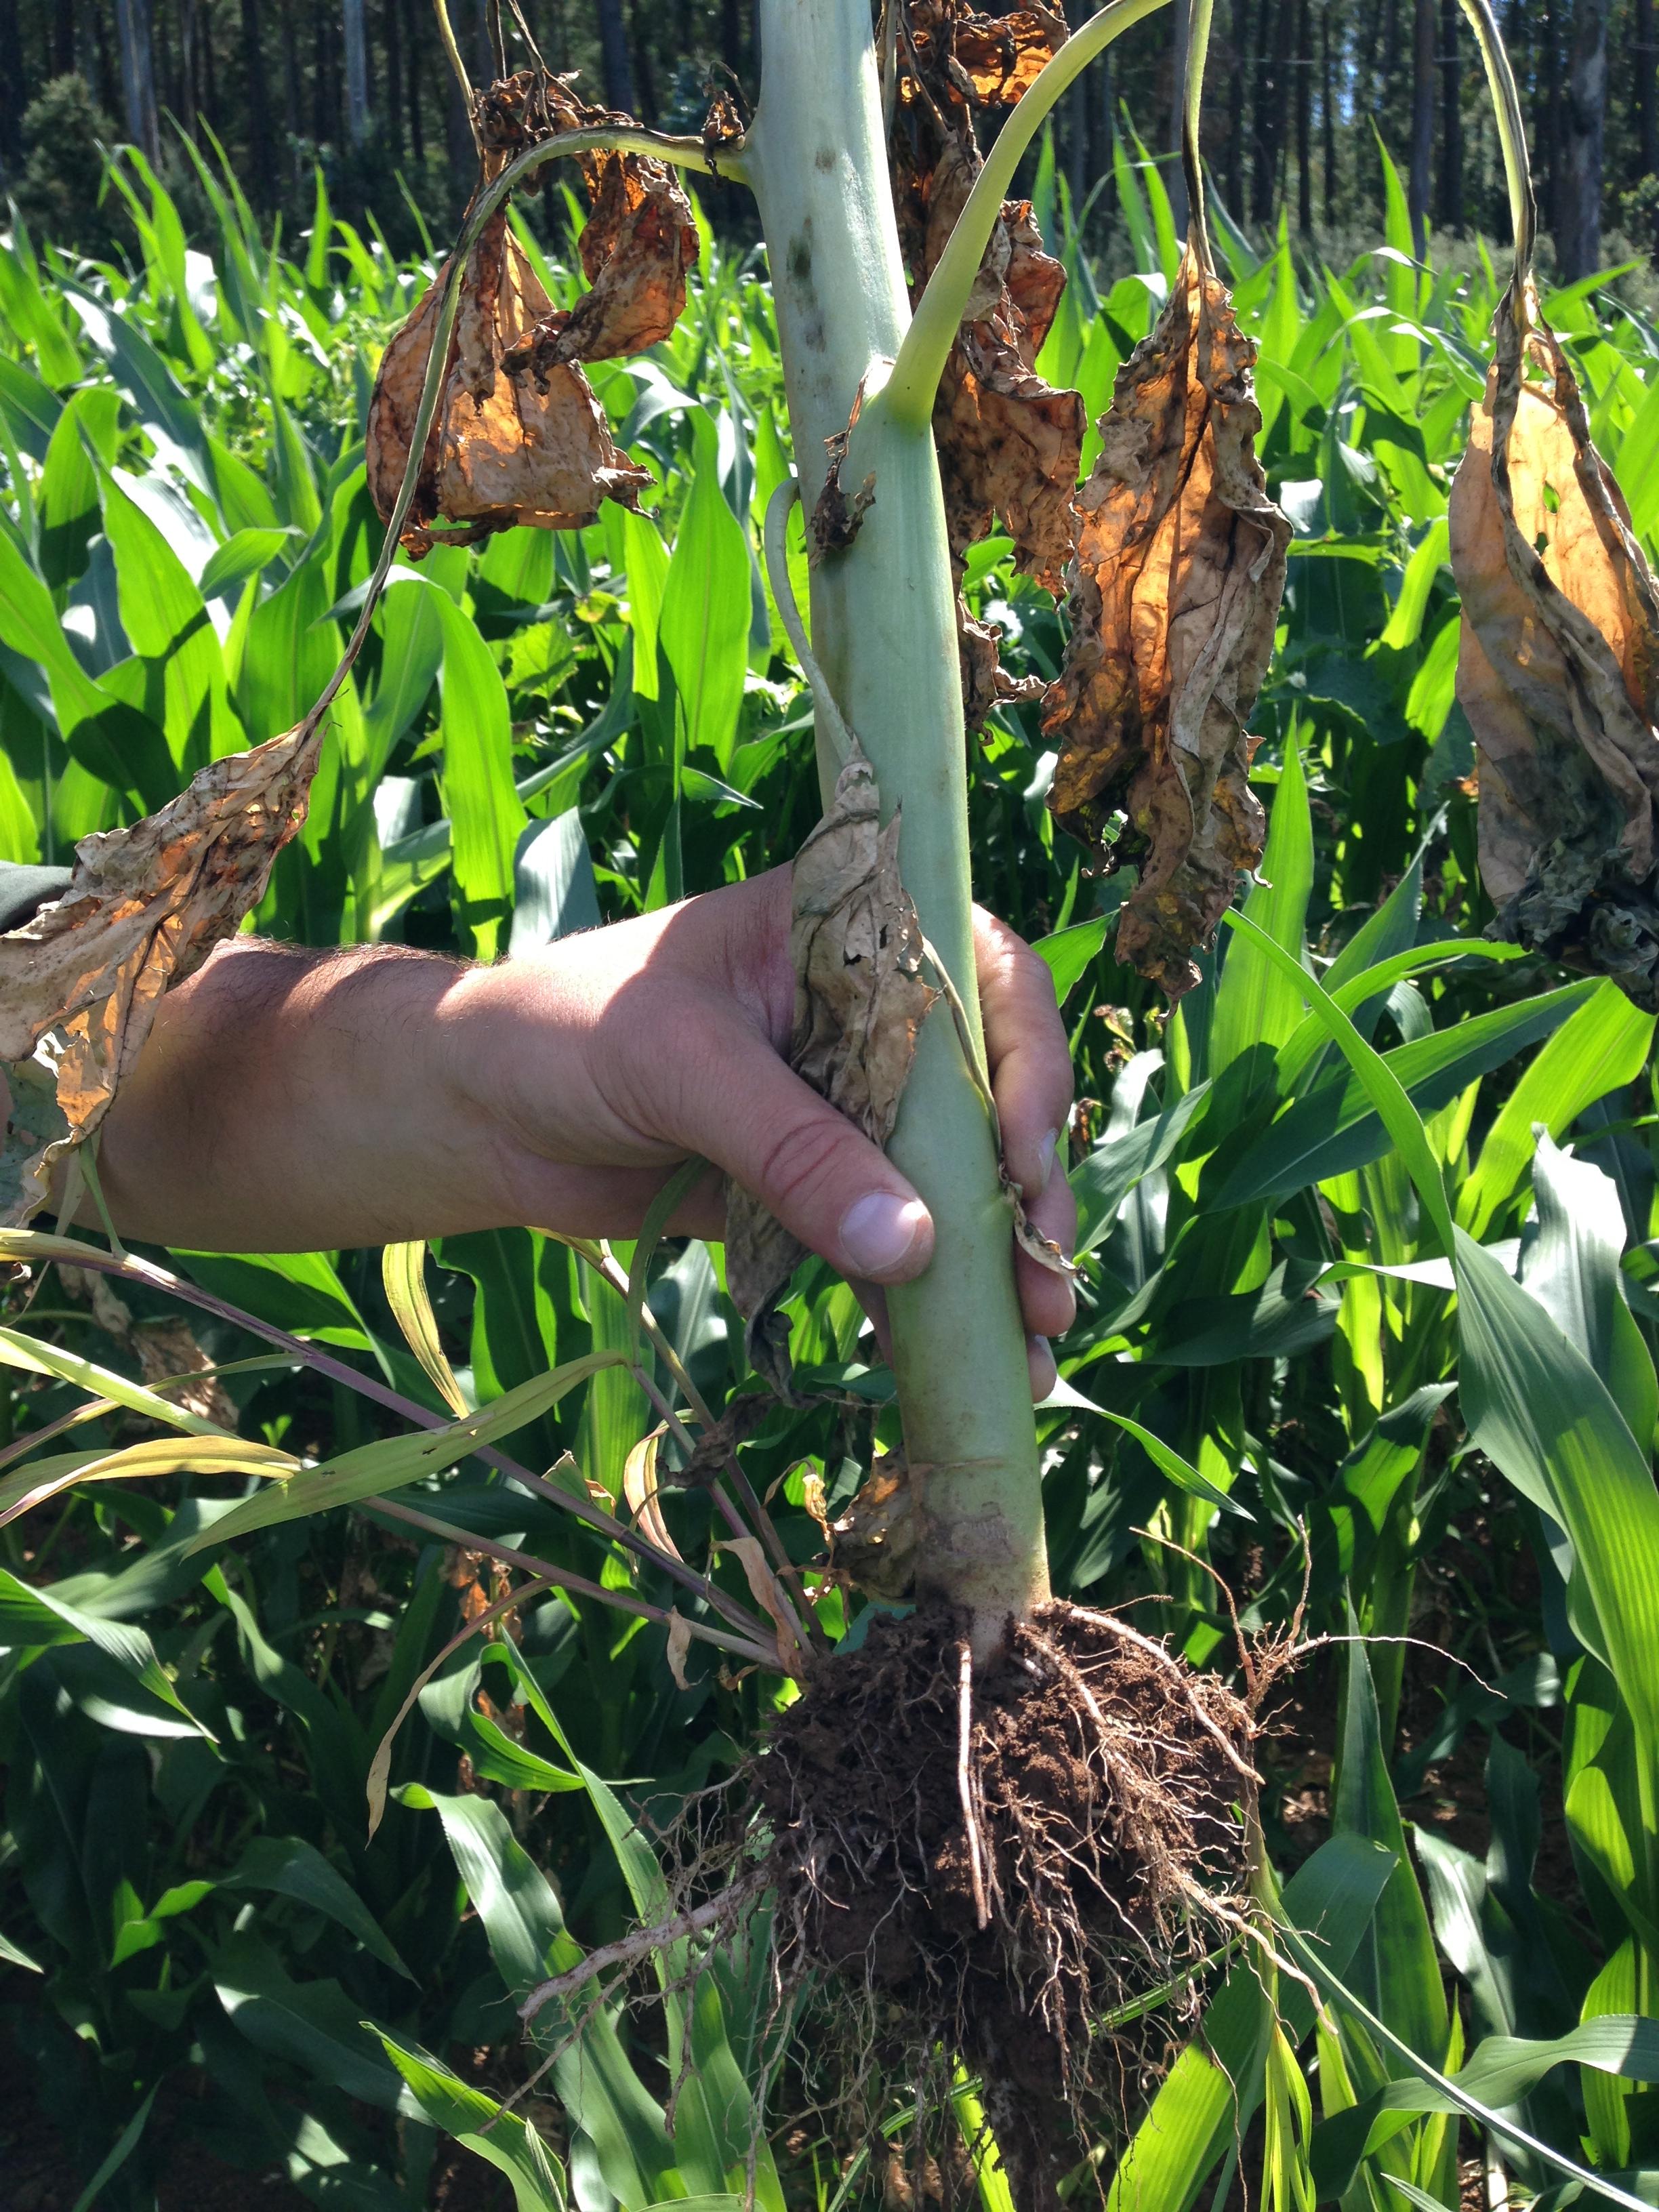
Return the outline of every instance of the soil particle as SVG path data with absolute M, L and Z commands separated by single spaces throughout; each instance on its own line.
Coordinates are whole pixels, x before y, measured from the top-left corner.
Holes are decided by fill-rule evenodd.
M 860 1650 L 834 1660 L 778 1722 L 760 1762 L 759 1789 L 785 1873 L 780 1916 L 785 1966 L 798 1976 L 830 1968 L 864 2000 L 866 2037 L 914 2056 L 950 2049 L 984 2078 L 987 2106 L 1021 2212 L 1050 2205 L 1091 2113 L 1133 2092 L 1168 2043 L 1168 2025 L 1124 2017 L 1212 1946 L 1237 1907 L 1254 1794 L 1249 1716 L 1217 1678 L 1196 1674 L 1115 1617 L 1055 1604 L 1011 1630 L 1007 1656 L 994 1675 L 963 1679 L 963 1624 L 939 1608 L 874 1626 Z

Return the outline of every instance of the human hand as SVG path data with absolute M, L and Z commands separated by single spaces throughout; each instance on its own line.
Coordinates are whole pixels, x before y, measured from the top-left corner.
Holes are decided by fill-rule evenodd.
M 545 1223 L 574 1236 L 635 1236 L 668 1171 L 686 1157 L 699 1153 L 756 1194 L 798 1237 L 856 1284 L 884 1338 L 882 1286 L 920 1275 L 933 1255 L 933 1223 L 913 1188 L 881 1151 L 796 1076 L 783 1060 L 793 1024 L 794 980 L 788 951 L 790 874 L 786 867 L 669 908 L 558 942 L 528 957 L 466 973 L 447 997 L 443 1013 L 454 1073 L 489 1131 L 501 1218 Z M 980 912 L 975 937 L 988 1055 L 1010 1171 L 1024 1190 L 1034 1225 L 1069 1251 L 1076 1212 L 1065 1172 L 1053 1172 L 1072 1103 L 1072 1067 L 1048 967 L 1012 930 Z M 1015 1257 L 1036 1396 L 1046 1396 L 1056 1373 L 1046 1340 L 1069 1327 L 1076 1305 L 1067 1281 L 1017 1251 Z M 669 1224 L 670 1233 L 716 1239 L 724 1234 L 724 1200 L 712 1174 L 686 1200 Z

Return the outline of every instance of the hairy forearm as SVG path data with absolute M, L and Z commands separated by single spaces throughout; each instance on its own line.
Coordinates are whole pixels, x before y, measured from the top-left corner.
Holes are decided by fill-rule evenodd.
M 100 1179 L 116 1226 L 125 1237 L 210 1249 L 307 1249 L 380 1243 L 499 1224 L 510 1212 L 496 1132 L 457 1076 L 456 1030 L 470 971 L 448 960 L 382 947 L 319 955 L 244 939 L 225 948 L 162 1003 L 154 1032 L 108 1115 L 100 1150 Z

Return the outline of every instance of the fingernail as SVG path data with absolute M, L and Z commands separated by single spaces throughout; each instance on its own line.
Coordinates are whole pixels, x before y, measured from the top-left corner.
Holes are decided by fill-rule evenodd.
M 1039 1190 L 1046 1190 L 1051 1176 L 1060 1132 L 1056 1128 L 1049 1131 L 1042 1140 L 1037 1152 L 1042 1169 Z
M 929 1217 L 921 1200 L 905 1200 L 890 1192 L 872 1192 L 850 1206 L 840 1225 L 840 1242 L 856 1273 L 878 1279 L 896 1273 L 911 1252 Z

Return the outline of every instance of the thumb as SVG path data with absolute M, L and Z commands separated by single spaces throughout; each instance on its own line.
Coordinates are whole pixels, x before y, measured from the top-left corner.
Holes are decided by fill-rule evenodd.
M 733 1023 L 699 1056 L 701 1068 L 683 1103 L 691 1126 L 677 1133 L 761 1200 L 784 1226 L 845 1276 L 885 1283 L 905 1281 L 922 1272 L 933 1255 L 933 1226 L 925 1205 L 876 1145 L 801 1080 L 754 1030 Z

